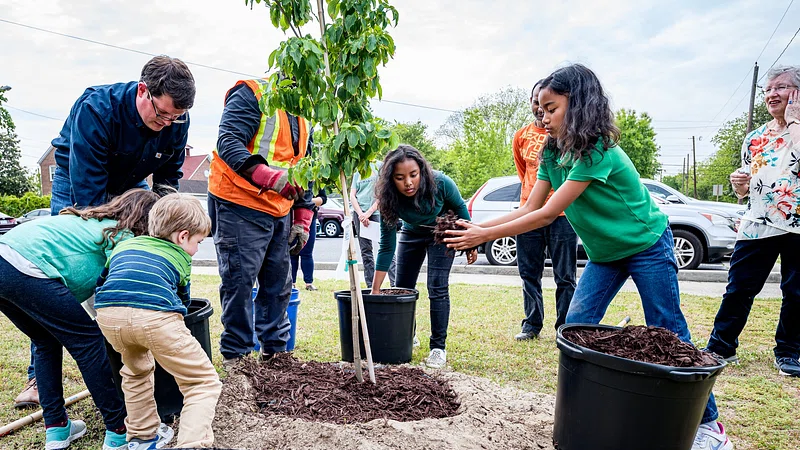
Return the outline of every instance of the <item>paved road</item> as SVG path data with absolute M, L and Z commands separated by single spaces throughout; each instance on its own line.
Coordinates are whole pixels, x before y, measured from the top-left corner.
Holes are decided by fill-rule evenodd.
M 340 255 L 342 242 L 342 238 L 331 238 L 317 237 L 315 247 L 314 254 L 315 262 L 338 262 Z M 198 252 L 194 258 L 197 260 L 216 260 L 216 253 L 212 238 L 207 238 L 200 244 Z M 702 264 L 699 269 L 716 270 L 727 270 L 726 264 Z M 490 265 L 484 254 L 480 254 L 475 265 Z M 457 256 L 453 264 L 457 264 L 466 265 L 466 258 L 463 256 Z M 579 261 L 579 265 L 584 265 L 586 261 Z

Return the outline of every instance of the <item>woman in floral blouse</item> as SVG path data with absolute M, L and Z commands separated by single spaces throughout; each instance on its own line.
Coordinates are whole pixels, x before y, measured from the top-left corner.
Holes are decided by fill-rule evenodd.
M 742 167 L 729 176 L 734 190 L 739 199 L 749 196 L 749 204 L 738 231 L 737 242 L 731 260 L 728 285 L 714 323 L 714 327 L 707 348 L 732 362 L 737 362 L 736 351 L 739 336 L 745 325 L 755 297 L 762 289 L 778 257 L 781 257 L 781 268 L 783 300 L 775 338 L 775 364 L 781 375 L 800 377 L 800 256 L 800 181 L 798 175 L 800 166 L 800 66 L 775 67 L 769 71 L 764 91 L 767 109 L 774 119 L 752 132 L 745 138 L 742 149 Z

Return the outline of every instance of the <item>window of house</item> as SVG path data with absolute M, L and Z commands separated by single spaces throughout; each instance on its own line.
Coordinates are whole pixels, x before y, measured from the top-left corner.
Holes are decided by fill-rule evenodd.
M 56 170 L 56 166 L 55 165 L 51 165 L 47 168 L 49 169 L 49 178 L 50 182 L 52 182 L 54 178 L 54 174 Z

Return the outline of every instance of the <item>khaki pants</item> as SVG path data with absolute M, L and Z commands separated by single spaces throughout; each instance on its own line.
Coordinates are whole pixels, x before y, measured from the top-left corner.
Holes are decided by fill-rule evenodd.
M 160 422 L 154 396 L 154 381 L 155 360 L 174 377 L 184 397 L 177 447 L 211 447 L 214 440 L 212 426 L 217 401 L 221 391 L 221 382 L 211 362 L 201 346 L 186 327 L 181 314 L 126 307 L 109 307 L 97 309 L 97 322 L 106 338 L 120 355 L 124 366 L 120 371 L 128 416 L 125 421 L 128 439 L 153 439 Z

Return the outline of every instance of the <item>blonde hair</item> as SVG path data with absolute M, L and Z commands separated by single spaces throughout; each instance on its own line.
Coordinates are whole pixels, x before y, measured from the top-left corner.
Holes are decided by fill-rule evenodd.
M 170 240 L 171 235 L 175 232 L 186 230 L 192 235 L 199 234 L 208 235 L 211 228 L 211 221 L 198 199 L 190 195 L 175 193 L 162 197 L 154 204 L 149 214 L 149 236 Z

